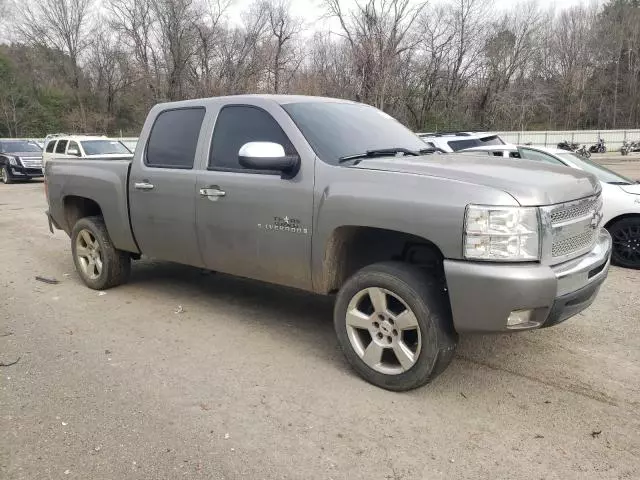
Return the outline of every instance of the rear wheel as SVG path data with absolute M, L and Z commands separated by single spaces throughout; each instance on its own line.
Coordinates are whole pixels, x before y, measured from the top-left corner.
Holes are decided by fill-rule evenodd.
M 80 219 L 76 224 L 71 235 L 73 259 L 77 270 L 85 284 L 92 289 L 101 290 L 111 288 L 126 282 L 130 273 L 131 259 L 129 253 L 116 249 L 112 244 L 102 217 L 94 216 Z
M 14 183 L 14 182 L 9 173 L 9 167 L 6 165 L 4 165 L 1 170 L 2 182 L 5 184 L 10 184 Z
M 628 268 L 640 269 L 640 217 L 633 217 L 629 218 L 625 218 L 616 222 L 608 228 L 612 238 L 613 243 L 612 254 L 612 262 L 616 265 Z
M 354 369 L 368 382 L 385 389 L 399 391 L 414 389 L 428 383 L 446 368 L 453 357 L 457 341 L 457 335 L 453 329 L 447 297 L 438 282 L 414 266 L 395 262 L 386 262 L 365 267 L 348 280 L 338 294 L 334 314 L 334 323 L 338 340 L 347 359 Z

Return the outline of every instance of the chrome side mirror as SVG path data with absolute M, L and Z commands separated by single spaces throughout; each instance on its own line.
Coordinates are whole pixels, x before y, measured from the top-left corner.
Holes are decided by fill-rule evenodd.
M 69 148 L 67 152 L 67 155 L 80 156 L 80 154 L 79 150 L 74 148 Z
M 243 145 L 240 149 L 238 154 L 239 162 L 243 167 L 252 170 L 278 171 L 288 178 L 292 178 L 297 172 L 299 168 L 300 158 L 296 155 L 287 156 L 282 145 L 271 142 L 250 142 Z

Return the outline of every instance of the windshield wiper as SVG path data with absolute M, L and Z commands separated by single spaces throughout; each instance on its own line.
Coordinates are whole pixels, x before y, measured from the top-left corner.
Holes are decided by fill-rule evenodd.
M 622 181 L 614 181 L 612 182 L 607 182 L 608 184 L 615 185 L 631 185 L 634 183 Z
M 338 163 L 341 164 L 348 161 L 355 160 L 360 160 L 370 158 L 386 156 L 395 156 L 400 153 L 404 154 L 406 156 L 419 156 L 425 153 L 430 153 L 434 151 L 434 149 L 428 148 L 415 151 L 405 148 L 397 147 L 396 148 L 392 148 L 368 150 L 364 153 L 357 154 L 340 157 Z

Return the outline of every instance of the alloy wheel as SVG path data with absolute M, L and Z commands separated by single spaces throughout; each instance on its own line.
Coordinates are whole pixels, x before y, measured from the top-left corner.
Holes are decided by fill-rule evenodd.
M 78 234 L 76 238 L 76 247 L 75 249 L 78 262 L 84 274 L 90 279 L 94 280 L 101 276 L 103 266 L 103 262 L 100 244 L 93 234 L 88 229 L 83 229 Z
M 613 248 L 615 249 L 617 256 L 627 264 L 636 267 L 640 267 L 640 223 L 635 223 L 637 224 L 628 225 L 618 229 L 613 232 Z
M 352 347 L 362 361 L 375 371 L 389 375 L 396 375 L 407 371 L 415 364 L 420 354 L 421 344 L 421 333 L 417 318 L 404 300 L 394 293 L 382 288 L 372 287 L 360 291 L 353 296 L 347 308 L 346 319 L 347 334 Z

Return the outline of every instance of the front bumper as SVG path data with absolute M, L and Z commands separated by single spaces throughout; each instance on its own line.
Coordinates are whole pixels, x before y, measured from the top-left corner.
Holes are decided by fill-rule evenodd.
M 586 308 L 592 303 L 609 271 L 612 241 L 606 229 L 601 229 L 595 246 L 590 252 L 576 259 L 554 266 L 547 266 L 536 263 L 520 264 L 503 264 L 445 260 L 444 267 L 455 329 L 459 332 L 502 332 L 551 326 L 570 318 Z M 530 321 L 522 326 L 507 327 L 507 319 L 511 313 L 519 310 L 532 310 Z
M 22 166 L 14 165 L 10 165 L 8 170 L 11 178 L 17 180 L 21 179 L 40 178 L 44 176 L 42 168 L 30 168 Z

